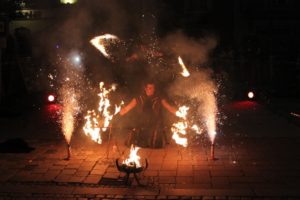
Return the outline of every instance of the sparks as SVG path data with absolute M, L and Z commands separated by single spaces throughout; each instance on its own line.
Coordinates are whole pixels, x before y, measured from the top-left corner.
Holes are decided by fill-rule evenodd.
M 105 34 L 103 35 L 94 37 L 94 38 L 90 40 L 90 43 L 98 49 L 106 58 L 110 58 L 110 56 L 107 52 L 105 47 L 107 43 L 116 41 L 117 39 L 118 41 L 118 37 L 114 35 L 109 34 Z
M 71 139 L 74 128 L 74 124 L 76 112 L 76 110 L 79 106 L 79 103 L 74 89 L 72 88 L 67 87 L 63 87 L 62 92 L 63 101 L 62 118 L 62 127 L 65 138 L 68 144 L 70 144 Z

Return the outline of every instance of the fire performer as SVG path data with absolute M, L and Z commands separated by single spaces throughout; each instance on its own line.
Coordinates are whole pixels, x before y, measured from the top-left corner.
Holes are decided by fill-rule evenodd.
M 166 100 L 167 99 L 162 98 L 157 94 L 154 82 L 148 81 L 144 86 L 144 90 L 143 94 L 134 98 L 130 101 L 128 105 L 121 109 L 120 114 L 122 116 L 126 114 L 134 108 L 137 107 L 137 119 L 135 127 L 129 134 L 127 141 L 127 145 L 136 144 L 137 146 L 144 147 L 158 148 L 163 147 L 164 143 L 163 123 L 162 116 L 162 108 L 163 106 L 166 110 L 175 115 L 177 109 L 170 105 Z

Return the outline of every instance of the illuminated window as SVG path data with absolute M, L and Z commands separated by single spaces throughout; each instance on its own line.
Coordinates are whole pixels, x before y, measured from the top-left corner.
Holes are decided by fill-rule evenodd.
M 63 4 L 73 4 L 77 2 L 77 0 L 61 0 L 59 1 Z

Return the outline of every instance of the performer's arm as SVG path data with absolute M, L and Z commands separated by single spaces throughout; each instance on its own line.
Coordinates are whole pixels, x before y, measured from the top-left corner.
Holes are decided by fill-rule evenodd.
M 119 112 L 121 116 L 125 115 L 125 114 L 135 107 L 137 103 L 136 99 L 135 98 L 131 100 L 130 103 L 120 110 L 120 112 Z
M 172 106 L 164 99 L 162 99 L 161 102 L 164 108 L 168 109 L 167 110 L 175 115 L 177 110 L 176 108 Z

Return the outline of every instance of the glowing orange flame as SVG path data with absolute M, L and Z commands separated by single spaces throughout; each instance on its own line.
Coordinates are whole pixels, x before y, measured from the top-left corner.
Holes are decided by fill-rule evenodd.
M 185 135 L 186 135 L 187 123 L 185 120 L 184 122 L 180 122 L 174 123 L 171 129 L 173 133 L 173 134 L 172 138 L 174 139 L 176 143 L 185 147 L 187 147 L 187 138 L 183 138 L 178 134 Z
M 137 155 L 137 151 L 141 148 L 137 147 L 134 147 L 133 145 L 131 145 L 130 154 L 129 153 L 129 158 L 123 161 L 122 164 L 124 164 L 128 166 L 134 166 L 134 164 L 137 168 L 140 167 L 141 167 L 140 160 L 140 156 Z
M 182 135 L 186 135 L 186 130 L 188 126 L 187 123 L 186 118 L 189 107 L 185 106 L 181 106 L 177 112 L 176 110 L 176 116 L 177 116 L 183 119 L 183 121 L 179 121 L 179 122 L 173 124 L 171 128 L 172 133 L 173 131 L 173 135 L 172 137 L 175 141 L 176 143 L 185 147 L 186 147 L 188 143 L 187 142 L 187 138 L 184 138 L 180 137 L 180 133 Z
M 185 106 L 181 106 L 177 112 L 176 110 L 176 116 L 180 117 L 181 118 L 186 119 L 187 113 L 189 109 L 189 107 Z
M 196 125 L 195 124 L 190 128 L 193 130 L 198 134 L 201 134 L 203 130 Z
M 104 86 L 104 82 L 100 82 L 99 86 L 100 88 L 100 92 L 98 95 L 100 98 L 98 106 L 98 115 L 93 109 L 92 111 L 88 111 L 87 116 L 85 116 L 86 122 L 83 128 L 84 131 L 86 135 L 91 137 L 92 140 L 100 144 L 102 143 L 101 135 L 101 131 L 106 131 L 107 129 L 110 125 L 110 123 L 113 118 L 113 116 L 117 114 L 120 110 L 121 105 L 125 102 L 122 101 L 120 106 L 115 105 L 115 111 L 112 115 L 109 110 L 111 105 L 108 97 L 109 93 L 116 90 L 116 85 L 112 85 L 111 88 L 107 89 Z
M 88 115 L 86 117 L 85 115 L 86 123 L 83 128 L 84 131 L 86 135 L 88 135 L 94 141 L 100 144 L 102 143 L 101 135 L 100 134 L 100 130 L 98 122 L 97 117 L 94 110 L 90 111 L 88 111 Z
M 110 55 L 107 53 L 106 48 L 107 43 L 116 41 L 117 39 L 118 41 L 118 37 L 114 35 L 109 34 L 105 34 L 103 35 L 94 37 L 94 38 L 90 40 L 90 43 L 98 49 L 105 57 L 110 58 Z
M 188 143 L 188 142 L 187 138 L 183 137 L 180 137 L 187 134 L 187 129 L 189 126 L 189 124 L 187 120 L 187 116 L 189 108 L 190 107 L 185 106 L 181 106 L 181 108 L 180 106 L 177 112 L 176 110 L 176 116 L 177 116 L 182 119 L 182 120 L 172 125 L 171 130 L 173 133 L 172 137 L 175 141 L 176 143 L 185 147 L 187 147 Z M 202 133 L 202 129 L 200 128 L 195 124 L 191 126 L 190 129 L 194 130 L 197 134 L 201 134 Z
M 182 68 L 182 70 L 181 75 L 185 77 L 189 77 L 190 75 L 190 74 L 182 60 L 180 56 L 178 57 L 178 61 L 180 65 Z

